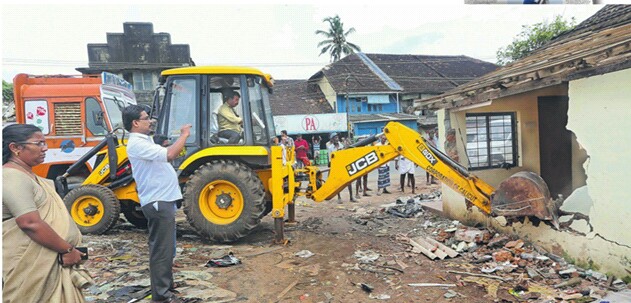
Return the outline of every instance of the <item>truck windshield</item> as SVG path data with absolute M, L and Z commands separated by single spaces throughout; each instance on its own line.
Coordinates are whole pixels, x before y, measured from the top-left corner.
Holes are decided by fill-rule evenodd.
M 106 108 L 107 115 L 111 124 L 113 129 L 119 128 L 123 128 L 122 115 L 122 111 L 121 107 L 125 107 L 125 103 L 119 100 L 113 98 L 109 96 L 104 96 L 103 100 Z

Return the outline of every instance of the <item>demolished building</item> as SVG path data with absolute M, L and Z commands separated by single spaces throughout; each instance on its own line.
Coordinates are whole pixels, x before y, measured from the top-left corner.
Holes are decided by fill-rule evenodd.
M 626 187 L 631 173 L 631 158 L 626 151 L 630 147 L 628 131 L 631 127 L 629 105 L 631 94 L 631 5 L 607 5 L 573 29 L 557 37 L 530 55 L 436 97 L 416 101 L 417 108 L 438 110 L 439 138 L 445 138 L 444 152 L 493 186 L 519 171 L 532 171 L 542 176 L 549 188 L 552 197 L 557 197 L 560 205 L 560 230 L 529 219 L 509 225 L 502 219 L 492 219 L 468 205 L 459 193 L 443 185 L 443 210 L 448 216 L 467 222 L 483 222 L 503 230 L 526 238 L 557 254 L 569 257 L 578 264 L 623 276 L 631 275 L 631 234 L 625 231 L 631 229 L 629 194 Z

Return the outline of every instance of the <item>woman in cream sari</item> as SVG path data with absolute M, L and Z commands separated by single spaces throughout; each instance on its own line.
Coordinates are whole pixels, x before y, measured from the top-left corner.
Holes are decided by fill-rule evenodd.
M 92 280 L 85 270 L 80 267 L 82 253 L 75 248 L 81 242 L 81 234 L 69 214 L 62 200 L 55 191 L 52 181 L 36 176 L 32 171 L 32 167 L 43 162 L 47 148 L 45 139 L 39 128 L 32 125 L 15 124 L 3 128 L 3 195 L 2 199 L 3 217 L 2 235 L 3 257 L 3 302 L 84 302 L 81 289 L 92 284 Z

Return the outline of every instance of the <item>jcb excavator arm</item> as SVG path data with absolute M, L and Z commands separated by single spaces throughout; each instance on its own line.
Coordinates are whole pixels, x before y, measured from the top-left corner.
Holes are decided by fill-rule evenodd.
M 349 148 L 331 153 L 330 169 L 321 170 L 316 166 L 308 166 L 302 169 L 293 169 L 291 164 L 294 160 L 293 151 L 289 150 L 284 161 L 283 150 L 278 146 L 271 147 L 272 168 L 268 183 L 272 197 L 272 215 L 275 221 L 276 241 L 280 243 L 284 240 L 283 229 L 284 205 L 288 206 L 289 217 L 288 222 L 293 222 L 295 215 L 294 201 L 297 196 L 305 196 L 317 202 L 331 199 L 353 181 L 400 155 L 406 157 L 456 191 L 463 195 L 465 199 L 486 213 L 495 216 L 507 216 L 507 223 L 527 217 L 534 217 L 551 223 L 558 229 L 557 208 L 543 179 L 534 173 L 522 171 L 501 182 L 497 190 L 482 180 L 471 174 L 463 167 L 426 142 L 417 132 L 397 122 L 389 122 L 384 129 L 384 134 L 390 144 L 374 146 L 369 144 L 378 140 L 375 136 L 357 143 Z M 306 189 L 301 187 L 302 181 L 309 181 Z M 325 181 L 322 174 L 328 170 L 328 176 Z
M 311 198 L 318 202 L 332 198 L 354 180 L 375 169 L 400 155 L 406 157 L 456 191 L 460 193 L 468 200 L 487 214 L 491 213 L 491 198 L 494 188 L 478 178 L 468 173 L 466 169 L 426 142 L 419 133 L 397 122 L 389 122 L 384 129 L 384 133 L 390 145 L 356 147 L 338 151 L 332 153 L 330 170 L 326 182 L 311 194 Z

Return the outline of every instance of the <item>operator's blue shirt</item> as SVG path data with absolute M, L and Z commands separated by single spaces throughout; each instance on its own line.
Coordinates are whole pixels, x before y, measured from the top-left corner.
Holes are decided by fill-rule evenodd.
M 141 206 L 154 201 L 174 201 L 182 199 L 182 195 L 180 189 L 176 172 L 172 165 L 167 161 L 167 148 L 154 143 L 152 139 L 148 136 L 140 133 L 131 133 L 127 145 L 127 154 L 132 167 L 132 174 L 135 180 Z

